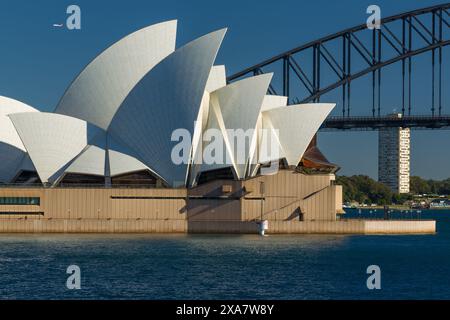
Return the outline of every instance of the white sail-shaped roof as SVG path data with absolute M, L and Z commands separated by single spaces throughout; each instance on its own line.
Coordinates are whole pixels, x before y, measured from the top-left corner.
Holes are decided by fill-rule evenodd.
M 217 97 L 211 94 L 208 107 L 209 111 L 204 120 L 205 126 L 201 136 L 202 140 L 200 142 L 203 148 L 199 148 L 202 153 L 200 161 L 200 165 L 194 166 L 196 170 L 192 173 L 193 177 L 191 178 L 196 178 L 198 173 L 201 171 L 205 171 L 218 169 L 226 167 L 233 167 L 235 170 L 235 165 L 230 151 L 231 147 L 228 143 L 228 139 L 225 139 L 224 133 L 226 133 L 226 129 L 224 124 L 222 115 Z M 194 160 L 199 161 L 199 156 Z
M 90 141 L 88 141 L 88 145 L 82 150 L 82 152 L 73 159 L 64 171 L 64 173 L 73 173 L 89 175 L 105 176 L 105 171 L 106 135 L 104 132 L 100 132 Z M 61 174 L 61 178 L 63 177 Z
M 7 183 L 5 182 L 10 182 L 21 168 L 21 163 L 26 155 L 26 150 L 8 115 L 13 113 L 38 112 L 36 109 L 24 103 L 7 97 L 0 96 L 0 182 Z
M 285 158 L 290 165 L 297 165 L 314 135 L 333 108 L 333 104 L 311 104 L 287 106 L 288 98 L 266 94 L 273 74 L 264 74 L 244 79 L 227 85 L 225 66 L 212 66 L 227 29 L 222 29 L 198 38 L 175 51 L 176 21 L 169 21 L 142 29 L 122 39 L 104 51 L 87 66 L 67 89 L 54 113 L 41 113 L 30 107 L 12 99 L 0 96 L 0 182 L 8 182 L 21 170 L 35 170 L 44 184 L 58 184 L 69 173 L 110 177 L 146 170 L 172 187 L 194 185 L 201 172 L 231 166 L 235 178 L 244 179 L 257 174 L 260 164 Z M 222 158 L 215 158 L 219 163 L 205 163 L 206 151 L 218 146 L 218 141 L 222 146 L 212 152 Z M 177 162 L 176 146 L 183 145 L 183 163 Z M 260 151 L 267 151 L 267 138 L 271 139 L 270 148 L 279 151 L 266 156 Z M 215 130 L 214 141 L 205 141 L 206 130 Z M 269 128 L 271 136 L 264 136 Z M 186 134 L 180 139 L 179 133 Z
M 257 135 L 257 144 L 256 149 L 252 156 L 251 160 L 250 169 L 250 176 L 254 176 L 256 175 L 259 164 L 258 162 L 264 163 L 273 161 L 278 159 L 278 155 L 280 150 L 279 145 L 275 146 L 275 145 L 274 137 L 271 137 L 271 133 L 269 132 L 262 134 L 262 114 L 260 114 L 257 123 L 256 129 Z M 270 95 L 265 95 L 261 108 L 261 113 L 268 110 L 278 108 L 283 106 L 287 106 L 288 97 L 284 96 Z M 273 141 L 273 147 L 277 147 L 277 151 L 270 150 L 270 145 Z M 265 149 L 259 148 L 264 144 Z
M 127 173 L 135 172 L 136 171 L 147 170 L 152 171 L 141 162 L 135 158 L 128 155 L 128 154 L 109 149 L 110 174 L 112 177 L 120 175 Z
M 134 157 L 132 151 L 122 146 L 104 132 L 100 132 L 93 140 L 89 142 L 88 146 L 77 156 L 65 170 L 65 173 L 75 173 L 111 177 L 127 173 L 143 170 L 151 170 L 141 162 Z
M 91 175 L 104 176 L 105 168 L 105 150 L 101 148 L 94 145 L 88 145 L 76 158 L 68 167 L 63 173 L 75 173 L 87 175 Z
M 203 149 L 203 133 L 207 126 L 210 109 L 210 93 L 222 87 L 226 86 L 226 75 L 225 66 L 221 65 L 213 66 L 210 71 L 201 105 L 193 135 L 192 163 L 190 167 L 189 185 L 193 185 L 198 174 L 201 170 L 202 165 Z
M 178 142 L 171 141 L 172 133 L 177 129 L 187 129 L 193 138 L 194 123 L 197 118 L 208 78 L 217 53 L 227 29 L 222 29 L 199 38 L 180 48 L 163 60 L 146 75 L 142 79 L 129 94 L 122 104 L 114 117 L 108 132 L 119 142 L 128 146 L 135 152 L 139 160 L 157 172 L 168 184 L 173 186 L 186 184 L 187 167 L 190 155 L 185 155 L 185 164 L 175 164 L 171 159 L 172 149 Z
M 287 106 L 288 98 L 289 97 L 284 96 L 270 95 L 266 95 L 264 98 L 261 109 L 261 113 L 262 112 L 272 109 L 284 106 Z
M 325 119 L 335 106 L 335 104 L 325 103 L 315 103 L 311 104 L 301 104 L 277 108 L 266 111 L 262 113 L 262 125 L 263 129 L 268 129 L 277 130 L 278 139 L 281 149 L 281 157 L 285 157 L 289 165 L 296 166 L 300 161 L 310 142 L 318 130 Z
M 8 116 L 9 114 L 29 112 L 39 112 L 36 109 L 28 105 L 17 100 L 2 96 L 0 96 L 0 140 L 2 143 L 6 143 L 19 149 L 25 151 L 25 148 L 10 119 Z
M 51 113 L 20 113 L 9 115 L 43 183 L 52 183 L 61 175 L 78 155 L 88 146 L 88 142 L 101 133 L 101 129 L 91 125 L 82 120 L 62 115 Z
M 233 83 L 215 91 L 211 95 L 211 109 L 209 121 L 210 125 L 208 128 L 213 128 L 220 129 L 224 137 L 225 145 L 228 156 L 232 160 L 232 164 L 227 163 L 227 159 L 223 159 L 224 164 L 214 167 L 226 167 L 232 165 L 239 179 L 245 178 L 248 170 L 250 160 L 256 148 L 256 130 L 257 122 L 261 109 L 264 98 L 272 78 L 272 74 L 264 74 L 244 79 Z M 239 134 L 238 129 L 243 133 L 251 133 L 247 138 L 248 143 L 239 143 L 239 138 L 231 136 L 229 130 L 233 130 L 235 134 Z
M 173 20 L 153 25 L 137 31 L 125 37 L 108 48 L 95 58 L 78 76 L 69 87 L 58 104 L 55 112 L 78 118 L 94 124 L 103 129 L 107 129 L 114 115 L 122 102 L 128 94 L 141 79 L 146 74 L 156 65 L 175 50 L 177 21 Z
M 128 148 L 121 145 L 115 141 L 112 137 L 108 136 L 108 150 L 109 168 L 110 172 L 109 173 L 111 177 L 142 170 L 148 170 L 156 175 L 153 171 L 137 159 L 132 151 Z
M 205 89 L 206 91 L 210 93 L 218 89 L 226 86 L 226 75 L 225 66 L 223 65 L 218 65 L 211 68 L 207 83 Z

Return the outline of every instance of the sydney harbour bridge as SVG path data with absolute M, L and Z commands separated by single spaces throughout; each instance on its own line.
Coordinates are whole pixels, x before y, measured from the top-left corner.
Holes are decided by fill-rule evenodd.
M 374 130 L 387 127 L 406 127 L 420 129 L 450 129 L 450 101 L 444 99 L 450 90 L 450 57 L 449 53 L 450 37 L 450 3 L 443 4 L 402 13 L 381 19 L 379 27 L 369 29 L 366 23 L 340 31 L 292 49 L 259 63 L 228 77 L 229 82 L 253 75 L 271 72 L 276 72 L 268 93 L 289 96 L 289 104 L 317 102 L 332 93 L 339 98 L 337 108 L 339 113 L 329 117 L 322 127 L 322 130 Z M 402 117 L 392 118 L 384 106 L 385 91 L 389 91 L 389 95 L 398 95 L 397 113 Z M 360 91 L 363 78 L 367 92 L 365 103 L 352 104 L 352 97 Z M 416 102 L 414 97 L 427 95 L 426 109 L 422 102 Z M 412 84 L 416 79 L 427 80 L 419 89 Z M 425 61 L 427 65 L 423 68 L 418 68 L 417 60 Z M 399 89 L 391 92 L 392 80 Z M 392 74 L 393 65 L 399 73 L 394 78 Z M 448 105 L 445 109 L 444 102 Z

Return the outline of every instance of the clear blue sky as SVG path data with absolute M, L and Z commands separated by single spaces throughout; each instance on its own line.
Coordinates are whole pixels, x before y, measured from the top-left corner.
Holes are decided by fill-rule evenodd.
M 105 48 L 122 37 L 142 27 L 170 19 L 178 19 L 178 46 L 206 33 L 222 27 L 229 28 L 217 60 L 218 64 L 225 64 L 229 74 L 314 39 L 365 22 L 367 17 L 366 8 L 373 3 L 381 7 L 383 17 L 444 2 L 423 0 L 369 1 L 345 0 L 341 1 L 321 0 L 308 1 L 296 0 L 260 1 L 240 0 L 210 1 L 190 0 L 145 0 L 110 1 L 76 0 L 71 1 L 57 0 L 26 1 L 20 0 L 0 0 L 0 94 L 21 100 L 44 111 L 52 111 L 65 89 L 86 64 Z M 319 144 L 330 160 L 341 165 L 343 174 L 366 174 L 377 178 L 377 134 L 365 132 L 339 133 L 319 133 Z M 450 131 L 414 131 L 412 137 L 412 174 L 430 178 L 450 178 Z M 82 12 L 82 30 L 74 31 L 53 27 L 53 23 L 64 23 L 67 16 L 65 10 L 70 3 L 80 5 Z M 429 78 L 423 75 L 423 83 L 415 82 L 414 86 L 417 104 L 423 106 L 428 103 Z M 363 113 L 369 110 L 370 99 L 365 88 L 353 99 L 352 105 Z M 387 99 L 382 110 L 386 113 L 398 108 L 398 97 L 392 100 Z M 450 115 L 450 100 L 446 94 L 444 104 Z M 391 78 L 399 80 L 399 73 L 393 69 Z M 447 64 L 445 77 L 449 78 Z M 421 67 L 427 74 L 426 65 Z M 424 57 L 422 62 L 430 58 Z M 393 90 L 387 93 L 393 95 Z

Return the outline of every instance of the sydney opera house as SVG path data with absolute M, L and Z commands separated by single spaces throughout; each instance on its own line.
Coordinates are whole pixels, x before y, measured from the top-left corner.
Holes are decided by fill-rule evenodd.
M 341 213 L 342 189 L 333 183 L 337 166 L 328 162 L 315 144 L 315 134 L 335 105 L 328 103 L 288 105 L 287 97 L 266 94 L 273 74 L 263 74 L 227 84 L 225 66 L 213 64 L 226 31 L 219 30 L 200 37 L 179 48 L 175 48 L 177 21 L 167 21 L 138 30 L 115 43 L 93 59 L 68 87 L 53 112 L 41 112 L 31 106 L 7 97 L 0 97 L 0 232 L 224 232 L 247 233 L 255 232 L 261 220 L 269 221 L 269 232 L 277 233 L 302 232 L 354 232 L 366 226 L 339 221 L 337 214 Z M 244 133 L 244 143 L 235 142 Z

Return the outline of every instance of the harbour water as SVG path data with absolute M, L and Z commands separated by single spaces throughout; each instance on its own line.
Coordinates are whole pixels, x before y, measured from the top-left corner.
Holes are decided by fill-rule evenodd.
M 437 234 L 433 235 L 374 236 L 350 235 L 295 235 L 262 237 L 254 235 L 34 235 L 0 234 L 0 299 L 280 299 L 450 299 L 450 211 L 434 211 L 422 211 L 421 219 L 437 219 Z M 66 288 L 67 275 L 66 270 L 69 265 L 78 265 L 81 270 L 81 290 L 70 290 Z M 381 290 L 369 290 L 366 285 L 367 275 L 366 270 L 369 265 L 378 265 L 381 270 Z M 358 212 L 349 212 L 350 216 L 358 216 Z

